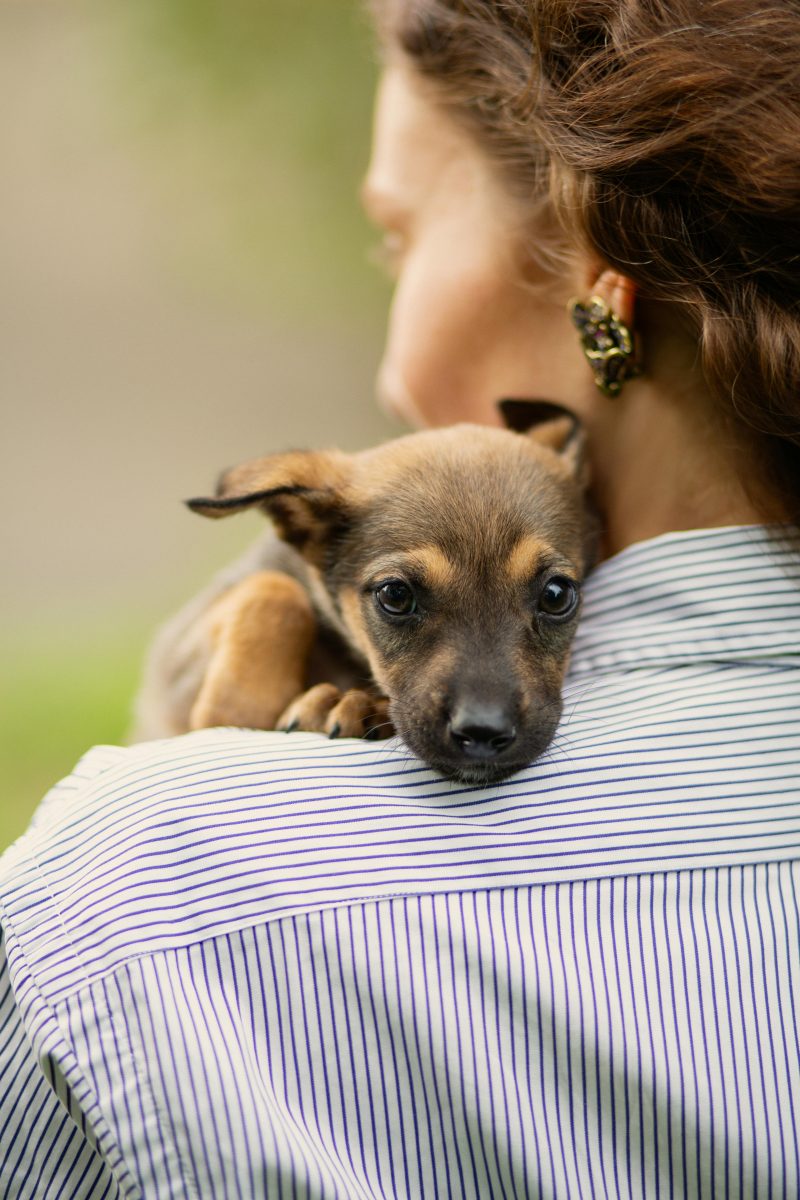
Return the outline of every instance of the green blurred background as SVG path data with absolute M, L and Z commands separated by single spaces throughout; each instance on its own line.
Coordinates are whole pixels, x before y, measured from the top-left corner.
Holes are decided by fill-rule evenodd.
M 356 0 L 0 0 L 0 152 L 4 166 L 0 208 L 0 398 L 3 414 L 0 470 L 3 582 L 0 598 L 0 849 L 21 832 L 40 797 L 92 743 L 123 740 L 144 649 L 156 625 L 259 531 L 257 517 L 213 526 L 190 516 L 179 500 L 209 487 L 221 467 L 267 450 L 308 444 L 358 448 L 395 432 L 373 407 L 373 379 L 380 352 L 389 288 L 367 261 L 372 237 L 355 199 L 368 154 L 371 99 L 376 73 L 370 30 Z

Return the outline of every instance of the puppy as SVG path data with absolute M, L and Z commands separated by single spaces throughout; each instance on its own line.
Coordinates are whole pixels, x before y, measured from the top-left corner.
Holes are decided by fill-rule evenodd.
M 138 740 L 219 725 L 319 732 L 334 736 L 385 737 L 396 731 L 412 751 L 443 775 L 468 783 L 489 783 L 510 775 L 544 753 L 561 715 L 561 689 L 580 606 L 580 588 L 591 559 L 592 523 L 586 508 L 583 436 L 574 418 L 549 406 L 526 432 L 465 425 L 410 435 L 361 453 L 297 452 L 272 455 L 234 468 L 222 476 L 215 496 L 187 501 L 192 511 L 217 519 L 257 506 L 270 518 L 274 531 L 167 625 L 154 645 L 138 707 Z M 524 430 L 544 406 L 505 402 L 506 421 Z

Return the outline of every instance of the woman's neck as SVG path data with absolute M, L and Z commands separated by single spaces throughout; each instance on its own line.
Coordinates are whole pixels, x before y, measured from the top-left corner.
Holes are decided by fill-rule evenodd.
M 669 532 L 697 528 L 760 523 L 764 518 L 742 484 L 736 447 L 727 443 L 723 428 L 708 418 L 709 403 L 691 403 L 691 397 L 671 393 L 668 400 L 649 382 L 642 380 L 629 384 L 620 398 L 597 406 L 590 419 L 595 502 L 603 518 L 602 557 L 609 557 L 631 544 Z

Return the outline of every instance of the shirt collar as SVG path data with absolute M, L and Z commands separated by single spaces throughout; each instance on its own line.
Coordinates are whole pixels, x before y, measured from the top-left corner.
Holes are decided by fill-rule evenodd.
M 629 547 L 599 565 L 586 582 L 581 620 L 573 648 L 570 675 L 607 669 L 687 664 L 710 659 L 727 662 L 747 660 L 770 661 L 777 665 L 800 666 L 800 555 L 787 544 L 785 529 L 779 526 L 738 526 L 667 534 Z

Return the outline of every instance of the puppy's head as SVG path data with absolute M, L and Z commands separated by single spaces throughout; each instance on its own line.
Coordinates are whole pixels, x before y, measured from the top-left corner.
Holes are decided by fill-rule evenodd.
M 310 566 L 326 612 L 369 662 L 377 686 L 390 698 L 394 726 L 412 750 L 443 774 L 469 782 L 492 782 L 509 775 L 539 756 L 552 740 L 561 712 L 561 688 L 580 606 L 580 593 L 591 550 L 584 495 L 583 438 L 574 421 L 565 417 L 539 423 L 526 433 L 466 425 L 414 434 L 359 454 L 300 452 L 273 456 L 236 468 L 222 476 L 216 498 L 188 502 L 193 511 L 220 517 L 258 504 L 269 515 L 280 535 L 303 555 Z

